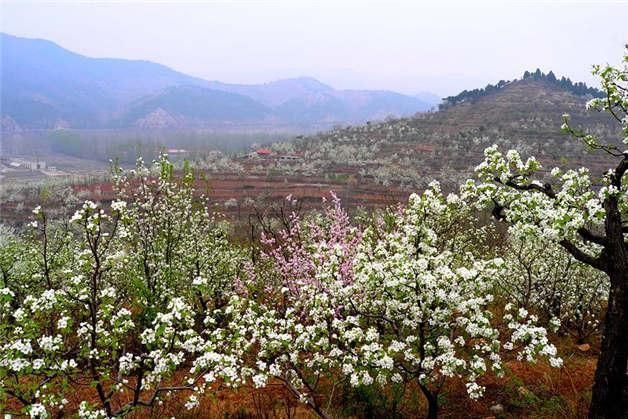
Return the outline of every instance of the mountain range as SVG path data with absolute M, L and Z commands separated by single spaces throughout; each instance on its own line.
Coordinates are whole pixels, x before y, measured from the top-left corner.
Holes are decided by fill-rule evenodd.
M 3 129 L 45 129 L 58 127 L 81 128 L 172 128 L 238 126 L 289 126 L 303 128 L 319 128 L 341 123 L 358 123 L 390 116 L 405 116 L 428 110 L 438 104 L 434 96 L 424 93 L 413 97 L 389 91 L 353 90 L 338 90 L 307 76 L 254 85 L 225 83 L 200 79 L 149 61 L 86 57 L 63 48 L 48 40 L 21 38 L 6 34 L 0 34 L 2 64 L 1 85 L 2 123 Z

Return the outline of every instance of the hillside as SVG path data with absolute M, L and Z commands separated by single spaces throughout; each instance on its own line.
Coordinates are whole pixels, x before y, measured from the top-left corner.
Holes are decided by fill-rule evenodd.
M 143 98 L 131 104 L 118 122 L 122 126 L 135 125 L 139 127 L 150 128 L 172 128 L 211 123 L 218 124 L 228 124 L 261 121 L 271 116 L 271 109 L 245 96 L 226 92 L 193 86 L 177 86 L 168 88 L 157 94 Z
M 328 177 L 341 176 L 352 178 L 358 182 L 374 182 L 383 186 L 398 185 L 409 190 L 423 187 L 433 179 L 438 179 L 453 188 L 470 175 L 481 160 L 484 148 L 496 143 L 505 148 L 516 148 L 526 155 L 532 154 L 548 165 L 565 164 L 572 166 L 586 164 L 600 171 L 606 168 L 606 155 L 588 153 L 582 146 L 560 130 L 562 114 L 569 113 L 575 125 L 584 125 L 605 138 L 619 140 L 619 136 L 610 120 L 600 113 L 584 111 L 588 96 L 581 96 L 553 84 L 533 79 L 512 81 L 505 87 L 471 102 L 456 104 L 439 111 L 422 114 L 415 117 L 343 128 L 298 139 L 292 142 L 276 143 L 271 147 L 279 153 L 296 153 L 303 156 L 303 160 L 285 169 L 292 173 L 324 174 Z
M 423 122 L 416 124 L 442 133 L 457 134 L 472 130 L 485 131 L 498 131 L 510 136 L 528 135 L 534 138 L 544 137 L 555 138 L 556 134 L 563 138 L 559 130 L 562 114 L 569 113 L 576 123 L 595 124 L 608 122 L 605 117 L 585 110 L 585 105 L 590 96 L 581 96 L 548 82 L 525 79 L 511 82 L 502 89 L 472 101 L 462 103 L 447 107 L 441 111 L 418 119 Z
M 559 79 L 552 71 L 545 73 L 537 68 L 535 72 L 525 71 L 521 79 L 524 81 L 538 81 L 571 93 L 577 96 L 584 96 L 603 97 L 603 92 L 596 88 L 588 86 L 583 82 L 573 82 L 567 77 L 563 76 Z M 493 94 L 511 84 L 511 81 L 501 80 L 495 84 L 489 84 L 483 88 L 478 88 L 471 90 L 464 90 L 457 95 L 444 98 L 442 103 L 439 104 L 439 109 L 445 109 L 450 106 L 463 103 L 467 103 L 475 101 L 479 98 Z
M 418 98 L 390 92 L 337 90 L 314 79 L 306 77 L 282 80 L 256 85 L 231 84 L 207 81 L 178 72 L 162 65 L 146 61 L 88 57 L 72 52 L 48 40 L 22 38 L 0 33 L 2 56 L 2 112 L 3 128 L 27 129 L 64 127 L 68 128 L 173 127 L 184 128 L 188 127 L 229 125 L 236 121 L 244 121 L 262 126 L 275 125 L 290 125 L 307 129 L 326 127 L 339 123 L 356 123 L 374 119 L 381 119 L 389 115 L 404 116 L 430 109 L 434 105 Z M 171 90 L 176 87 L 185 87 L 185 90 Z M 205 105 L 207 109 L 191 110 Z

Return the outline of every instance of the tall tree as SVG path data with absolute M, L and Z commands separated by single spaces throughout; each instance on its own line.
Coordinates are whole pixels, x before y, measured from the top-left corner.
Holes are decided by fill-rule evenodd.
M 494 216 L 507 222 L 520 233 L 550 239 L 559 244 L 576 259 L 606 273 L 610 282 L 608 304 L 604 322 L 602 343 L 596 371 L 589 414 L 589 418 L 628 418 L 628 408 L 623 397 L 626 387 L 626 374 L 628 358 L 628 217 L 628 150 L 620 149 L 620 143 L 628 144 L 628 49 L 620 66 L 594 66 L 594 74 L 600 77 L 605 97 L 592 99 L 587 104 L 587 108 L 607 113 L 620 124 L 622 141 L 604 140 L 570 125 L 568 115 L 564 115 L 562 129 L 594 150 L 604 152 L 617 159 L 616 165 L 605 173 L 601 179 L 602 187 L 596 187 L 587 168 L 562 172 L 557 167 L 550 172 L 557 184 L 544 183 L 534 178 L 541 166 L 533 157 L 524 162 L 516 151 L 511 150 L 504 156 L 494 145 L 485 151 L 486 160 L 476 169 L 483 184 L 477 185 L 471 181 L 467 184 L 469 192 L 478 199 L 478 205 L 492 205 Z

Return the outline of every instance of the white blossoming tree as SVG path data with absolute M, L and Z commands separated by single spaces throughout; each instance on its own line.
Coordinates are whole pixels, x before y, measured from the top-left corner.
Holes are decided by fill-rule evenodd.
M 608 281 L 604 273 L 575 259 L 558 244 L 539 238 L 532 240 L 524 235 L 517 237 L 516 229 L 511 229 L 508 244 L 503 255 L 505 268 L 500 275 L 496 276 L 496 292 L 504 295 L 515 304 L 538 315 L 543 326 L 558 330 L 562 334 L 574 335 L 578 343 L 582 343 L 591 335 L 599 331 L 601 313 L 605 307 L 608 295 Z
M 6 277 L 0 293 L 0 401 L 3 405 L 8 400 L 22 405 L 21 412 L 43 417 L 64 411 L 66 391 L 82 389 L 96 394 L 81 403 L 78 415 L 84 417 L 108 417 L 123 416 L 140 407 L 152 406 L 178 391 L 191 393 L 190 408 L 198 399 L 194 395 L 219 378 L 236 381 L 235 365 L 239 361 L 219 350 L 230 341 L 225 335 L 216 333 L 223 315 L 221 310 L 233 289 L 231 281 L 239 265 L 239 252 L 230 244 L 207 212 L 205 202 L 194 197 L 190 172 L 178 181 L 173 175 L 173 166 L 163 156 L 156 165 L 157 174 L 140 164 L 136 170 L 118 177 L 119 196 L 128 200 L 114 200 L 109 211 L 88 200 L 75 214 L 65 235 L 51 244 L 45 211 L 37 207 L 32 225 L 39 237 L 33 280 L 22 284 Z M 13 275 L 29 276 L 30 264 L 24 273 L 20 267 L 11 269 Z M 188 369 L 187 375 L 174 375 L 183 369 Z
M 388 219 L 381 227 L 367 229 L 355 259 L 354 280 L 347 292 L 347 303 L 354 316 L 345 323 L 343 336 L 346 341 L 343 368 L 353 385 L 383 385 L 387 383 L 413 382 L 418 385 L 428 402 L 428 417 L 436 418 L 438 410 L 438 395 L 447 377 L 460 377 L 466 380 L 469 397 L 480 398 L 484 389 L 476 380 L 491 370 L 499 374 L 502 369 L 500 351 L 502 345 L 518 351 L 519 358 L 533 361 L 537 355 L 546 356 L 554 366 L 559 366 L 562 361 L 556 357 L 556 348 L 549 343 L 545 329 L 537 326 L 527 312 L 522 311 L 509 318 L 507 327 L 511 332 L 508 337 L 501 337 L 490 312 L 492 279 L 504 264 L 498 259 L 482 259 L 467 251 L 450 251 L 455 242 L 465 242 L 455 235 L 446 240 L 443 233 L 452 225 L 471 215 L 456 195 L 444 197 L 435 182 L 422 195 L 412 195 L 404 212 Z
M 69 383 L 69 376 L 76 367 L 75 361 L 62 358 L 62 343 L 68 340 L 67 326 L 64 315 L 62 297 L 55 291 L 61 285 L 63 273 L 62 268 L 71 258 L 67 229 L 63 226 L 50 222 L 41 208 L 33 209 L 34 220 L 29 225 L 32 231 L 28 238 L 21 238 L 12 232 L 4 231 L 0 243 L 0 407 L 7 398 L 12 398 L 22 405 L 26 413 L 36 417 L 46 415 L 46 408 L 42 403 L 62 410 L 66 402 L 63 391 L 50 392 L 53 387 L 66 388 Z
M 606 98 L 592 99 L 586 108 L 606 113 L 619 123 L 620 139 L 602 139 L 570 126 L 568 115 L 564 116 L 563 130 L 583 142 L 591 149 L 606 153 L 617 160 L 617 164 L 598 179 L 593 178 L 588 169 L 568 170 L 553 169 L 551 173 L 552 183 L 543 183 L 539 178 L 540 163 L 532 157 L 524 161 L 516 151 L 511 150 L 504 155 L 494 146 L 485 150 L 486 160 L 476 169 L 481 183 L 467 182 L 467 193 L 477 199 L 478 207 L 493 207 L 493 214 L 513 226 L 518 232 L 527 234 L 529 241 L 540 237 L 558 244 L 579 261 L 607 274 L 609 282 L 608 304 L 603 326 L 603 335 L 593 388 L 589 414 L 591 418 L 608 418 L 625 417 L 628 407 L 625 403 L 626 375 L 628 356 L 628 189 L 628 150 L 620 149 L 628 144 L 628 50 L 620 66 L 594 66 L 594 72 L 600 79 Z

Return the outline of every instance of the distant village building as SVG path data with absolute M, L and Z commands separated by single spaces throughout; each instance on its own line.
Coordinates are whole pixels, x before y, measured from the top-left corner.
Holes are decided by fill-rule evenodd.
M 3 164 L 7 165 L 13 168 L 23 168 L 33 170 L 41 170 L 47 168 L 46 162 L 38 160 L 30 160 L 19 158 L 2 158 L 1 160 Z
M 70 123 L 62 119 L 58 119 L 55 123 L 53 130 L 65 130 L 70 128 Z
M 173 154 L 171 155 L 178 154 L 184 154 L 188 152 L 187 150 L 183 149 L 178 149 L 172 148 L 166 150 L 168 154 Z
M 35 161 L 25 160 L 23 164 L 27 168 L 31 170 L 37 170 L 46 169 L 46 162 L 44 161 Z
M 285 154 L 287 155 L 282 155 L 278 157 L 278 160 L 285 161 L 297 161 L 301 159 L 301 156 L 300 156 L 296 154 Z
M 266 148 L 260 148 L 256 150 L 256 153 L 258 156 L 267 157 L 271 155 L 272 155 L 272 151 L 270 149 Z

